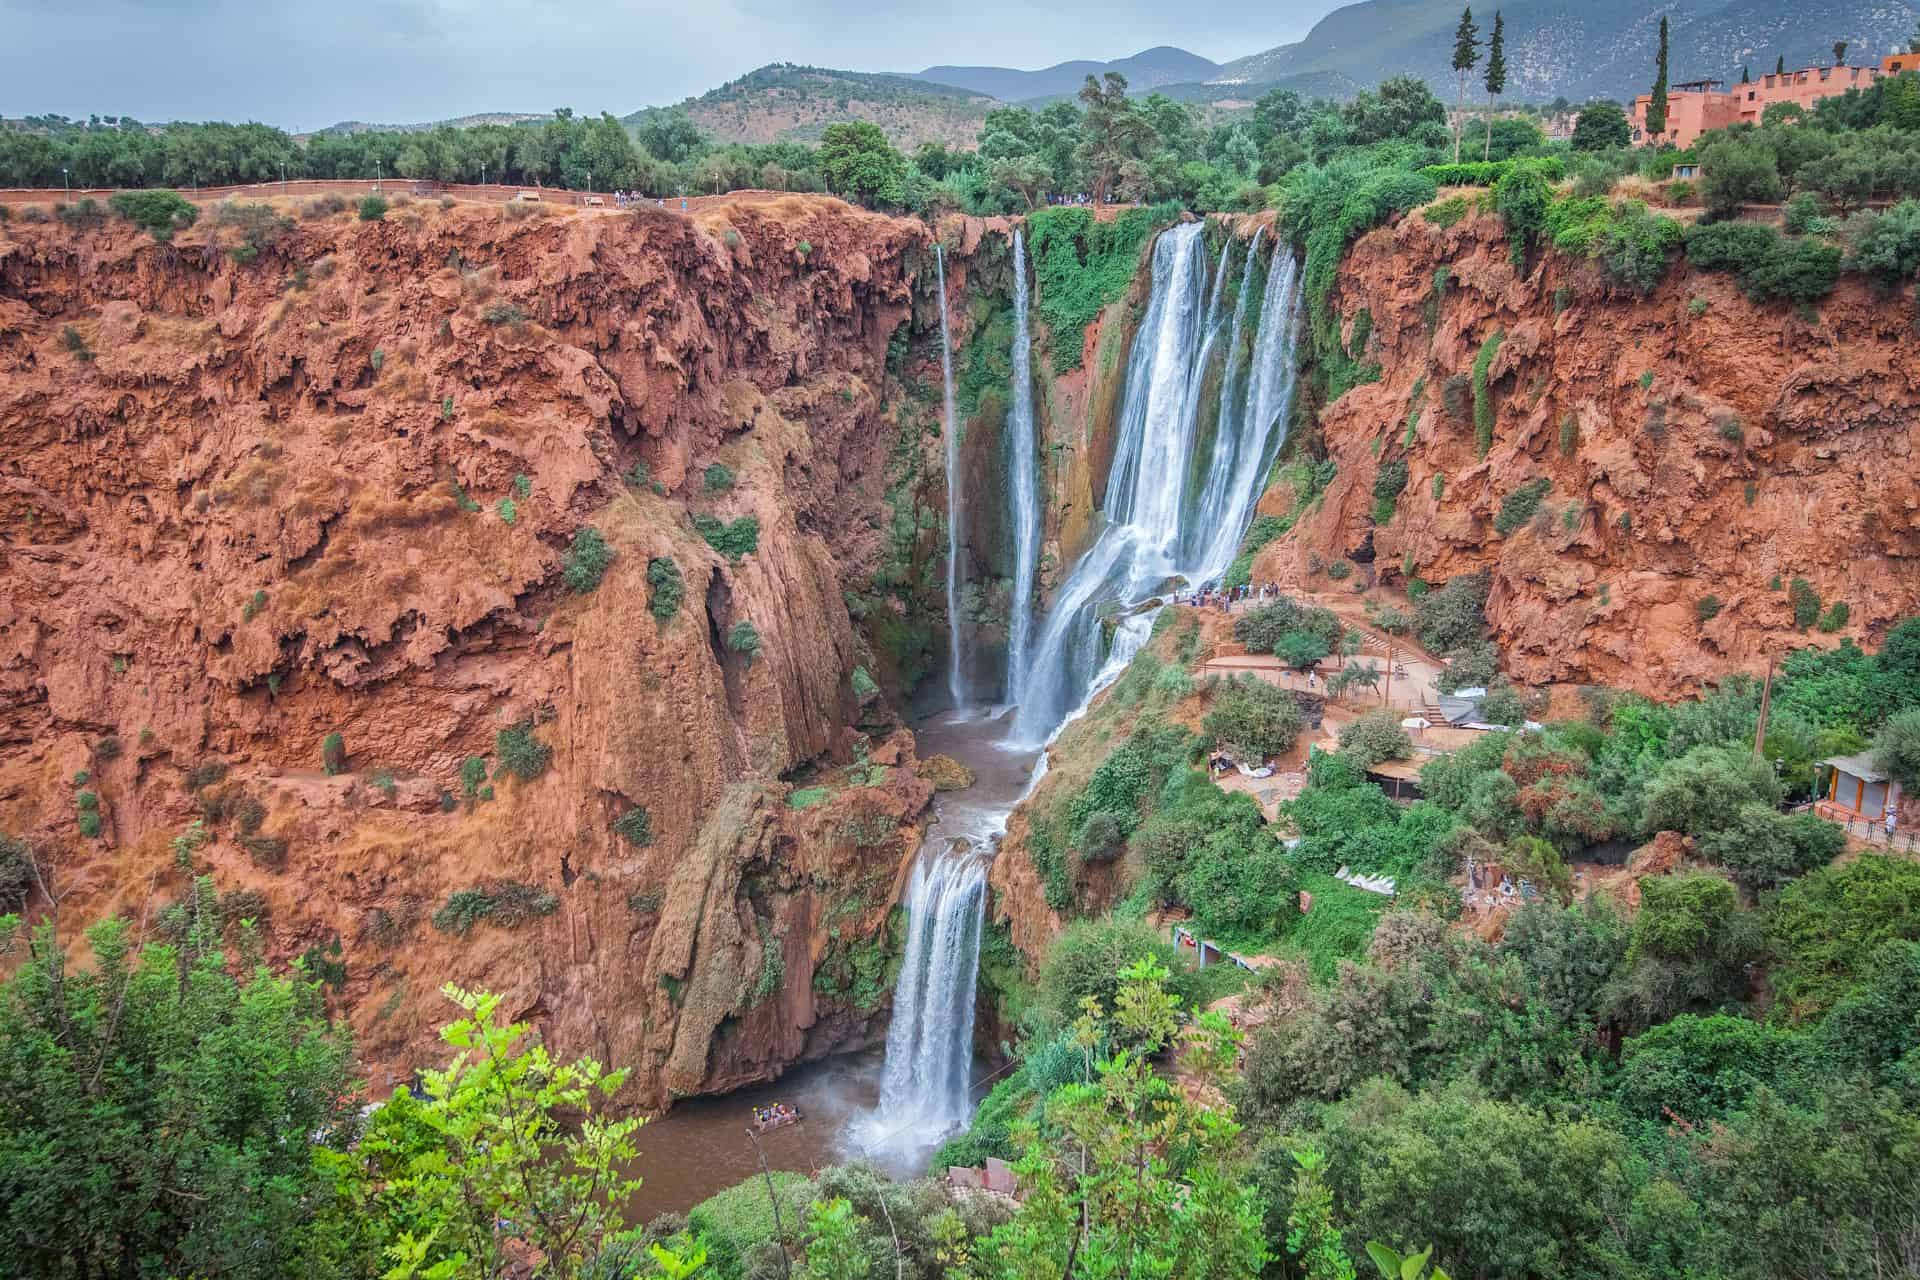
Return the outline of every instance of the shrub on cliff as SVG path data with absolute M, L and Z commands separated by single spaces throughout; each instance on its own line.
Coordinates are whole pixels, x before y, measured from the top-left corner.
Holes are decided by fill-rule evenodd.
M 757 517 L 750 515 L 743 516 L 729 523 L 707 515 L 695 515 L 692 520 L 696 530 L 711 547 L 734 563 L 757 550 L 760 527 Z
M 762 642 L 760 634 L 754 624 L 748 620 L 742 620 L 735 623 L 728 634 L 727 641 L 729 650 L 743 655 L 749 668 L 762 650 Z
M 653 836 L 650 815 L 646 807 L 636 806 L 625 812 L 612 823 L 613 831 L 634 847 L 646 847 L 652 844 Z
M 115 213 L 151 235 L 154 240 L 164 242 L 170 240 L 175 232 L 192 226 L 197 220 L 200 210 L 176 191 L 166 190 L 121 191 L 109 199 L 109 205 Z
M 1443 654 L 1479 640 L 1485 625 L 1484 606 L 1491 584 L 1490 575 L 1484 570 L 1476 574 L 1455 576 L 1439 589 L 1431 592 L 1419 601 L 1416 607 L 1416 628 L 1421 643 L 1430 653 Z
M 1844 230 L 1851 251 L 1846 261 L 1846 269 L 1866 275 L 1884 289 L 1891 290 L 1920 273 L 1920 201 L 1908 199 L 1883 213 L 1862 212 L 1849 219 Z
M 649 561 L 647 575 L 650 592 L 649 610 L 659 623 L 669 623 L 679 612 L 685 593 L 684 579 L 675 561 L 670 557 L 656 557 Z
M 382 221 L 389 209 L 389 202 L 381 196 L 369 194 L 358 203 L 358 218 L 363 221 Z
M 1780 301 L 1806 306 L 1830 295 L 1838 280 L 1842 259 L 1841 248 L 1810 238 L 1793 238 L 1784 241 L 1780 252 L 1749 269 L 1740 278 L 1741 289 L 1754 301 L 1760 303 Z
M 326 735 L 322 742 L 321 751 L 323 771 L 327 776 L 335 776 L 345 772 L 347 765 L 347 756 L 342 733 L 335 731 Z
M 613 554 L 597 529 L 587 526 L 577 532 L 569 548 L 563 566 L 563 579 L 568 587 L 577 594 L 591 593 L 600 585 Z
M 708 466 L 703 473 L 703 486 L 706 492 L 711 493 L 725 492 L 733 487 L 735 480 L 735 475 L 732 469 L 721 463 L 716 462 Z
M 1504 536 L 1511 534 L 1531 520 L 1540 507 L 1542 501 L 1551 488 L 1551 481 L 1545 477 L 1537 477 L 1507 495 L 1503 500 L 1494 522 L 1495 529 Z
M 523 721 L 497 731 L 495 755 L 498 761 L 494 776 L 498 778 L 506 774 L 511 774 L 526 782 L 543 775 L 551 762 L 552 748 L 534 737 L 532 721 Z

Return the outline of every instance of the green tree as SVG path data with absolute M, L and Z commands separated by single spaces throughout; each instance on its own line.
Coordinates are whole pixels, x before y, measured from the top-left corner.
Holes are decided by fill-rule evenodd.
M 1501 11 L 1497 9 L 1494 23 L 1488 45 L 1488 54 L 1484 80 L 1488 98 L 1485 139 L 1483 150 L 1483 162 L 1491 159 L 1494 99 L 1504 93 L 1507 71 L 1504 49 L 1504 26 Z
M 1126 77 L 1110 71 L 1099 81 L 1089 74 L 1077 97 L 1085 106 L 1078 157 L 1089 175 L 1092 197 L 1097 204 L 1106 202 L 1129 165 L 1141 162 L 1156 138 L 1153 126 L 1139 106 L 1128 97 Z
M 458 1051 L 445 1070 L 424 1070 L 425 1094 L 417 1100 L 404 1090 L 373 1116 L 360 1144 L 325 1160 L 340 1189 L 333 1210 L 350 1223 L 369 1224 L 393 1267 L 384 1274 L 392 1280 L 499 1274 L 508 1237 L 520 1238 L 543 1254 L 548 1274 L 571 1278 L 605 1232 L 620 1222 L 623 1205 L 640 1184 L 621 1171 L 637 1154 L 632 1139 L 643 1119 L 608 1120 L 608 1100 L 625 1084 L 627 1070 L 606 1071 L 592 1058 L 556 1063 L 542 1045 L 520 1046 L 530 1027 L 495 1020 L 501 997 L 447 985 L 442 992 L 467 1015 L 442 1028 L 441 1038 Z
M 113 211 L 147 232 L 157 241 L 167 242 L 176 231 L 192 226 L 198 218 L 199 209 L 175 191 L 163 190 L 118 192 L 107 201 Z
M 1602 100 L 1589 103 L 1581 109 L 1576 119 L 1570 143 L 1573 150 L 1586 152 L 1605 151 L 1626 147 L 1631 141 L 1630 125 L 1625 112 L 1617 103 Z
M 1832 48 L 1835 67 L 1845 66 L 1849 42 L 1843 40 L 1834 42 Z
M 1228 680 L 1216 692 L 1213 705 L 1202 722 L 1202 730 L 1237 760 L 1259 761 L 1288 752 L 1297 740 L 1306 721 L 1293 694 L 1250 675 Z
M 1657 139 L 1666 132 L 1668 108 L 1668 78 L 1669 34 L 1668 19 L 1664 14 L 1660 22 L 1656 63 L 1656 75 L 1646 116 L 1646 131 L 1650 139 Z
M 862 1250 L 858 1232 L 866 1221 L 856 1215 L 850 1202 L 841 1196 L 827 1200 L 814 1202 L 809 1209 L 804 1275 L 810 1280 L 862 1280 L 871 1273 L 872 1259 Z
M 1873 759 L 1877 767 L 1909 790 L 1920 786 L 1920 708 L 1911 708 L 1891 716 L 1873 742 Z
M 107 920 L 88 931 L 92 968 L 73 966 L 50 923 L 36 929 L 23 964 L 0 993 L 0 1253 L 18 1274 L 53 1278 L 215 1276 L 274 1278 L 297 1274 L 311 1239 L 313 1204 L 325 1191 L 312 1163 L 317 1136 L 339 1141 L 349 1133 L 356 1106 L 349 1038 L 326 1023 L 320 989 L 303 975 L 275 976 L 257 962 L 236 980 L 218 943 L 224 924 L 210 882 L 202 879 L 181 908 L 187 934 L 181 946 L 151 945 L 136 951 L 126 922 Z
M 1325 636 L 1315 631 L 1303 629 L 1295 629 L 1284 633 L 1274 642 L 1273 653 L 1295 671 L 1304 671 L 1312 668 L 1329 655 L 1331 648 Z
M 1467 78 L 1478 61 L 1478 30 L 1473 21 L 1470 5 L 1464 9 L 1456 30 L 1450 66 L 1458 78 L 1459 91 L 1454 126 L 1454 164 L 1460 163 L 1461 139 L 1464 123 L 1464 100 Z
M 871 207 L 898 207 L 904 202 L 907 162 L 877 125 L 863 121 L 833 123 L 824 130 L 816 160 L 831 191 Z

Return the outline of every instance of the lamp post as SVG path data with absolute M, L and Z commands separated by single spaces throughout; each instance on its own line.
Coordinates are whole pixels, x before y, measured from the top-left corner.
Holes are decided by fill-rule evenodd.
M 67 198 L 71 198 L 71 189 L 68 168 L 62 167 L 63 183 Z

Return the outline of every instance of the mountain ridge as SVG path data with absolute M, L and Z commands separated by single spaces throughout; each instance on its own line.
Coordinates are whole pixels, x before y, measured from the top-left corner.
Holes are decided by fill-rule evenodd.
M 996 66 L 935 65 L 907 75 L 922 82 L 952 86 L 982 93 L 1007 103 L 1070 95 L 1078 90 L 1088 75 L 1099 77 L 1111 71 L 1125 75 L 1132 90 L 1143 91 L 1169 84 L 1202 82 L 1219 70 L 1221 65 L 1176 46 L 1161 45 L 1120 59 L 1106 61 L 1082 59 L 1064 61 L 1033 71 Z

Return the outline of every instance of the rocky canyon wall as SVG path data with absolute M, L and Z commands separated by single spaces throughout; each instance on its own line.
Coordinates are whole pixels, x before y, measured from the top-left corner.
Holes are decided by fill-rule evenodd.
M 119 911 L 153 937 L 180 931 L 194 873 L 210 876 L 228 917 L 258 919 L 270 960 L 305 956 L 329 979 L 381 1090 L 438 1056 L 442 982 L 496 989 L 561 1052 L 635 1067 L 631 1100 L 645 1105 L 770 1077 L 794 1061 L 874 1040 L 887 993 L 896 880 L 916 847 L 930 792 L 892 708 L 914 670 L 931 665 L 925 604 L 939 595 L 938 332 L 928 228 L 819 198 L 745 198 L 696 213 L 557 211 L 527 216 L 415 200 L 372 222 L 344 213 L 209 216 L 163 245 L 118 224 L 0 224 L 0 834 L 27 840 L 45 871 L 69 946 L 85 922 Z M 613 553 L 597 590 L 569 586 L 569 547 L 591 525 Z M 684 588 L 677 610 L 661 603 L 670 561 Z M 323 770 L 323 742 L 338 733 L 344 767 Z
M 1490 570 L 1488 613 L 1509 674 L 1526 683 L 1610 684 L 1662 697 L 1688 696 L 1731 670 L 1764 670 L 1768 656 L 1805 643 L 1876 642 L 1891 623 L 1920 609 L 1920 336 L 1909 291 L 1883 296 L 1852 274 L 1816 310 L 1750 304 L 1729 275 L 1694 271 L 1682 260 L 1647 298 L 1609 287 L 1594 264 L 1549 251 L 1516 269 L 1497 218 L 1483 213 L 1442 229 L 1415 212 L 1358 240 L 1343 262 L 1332 296 L 1352 359 L 1380 374 L 1319 411 L 1316 431 L 1295 444 L 1323 449 L 1337 473 L 1291 535 L 1258 558 L 1254 576 L 1320 590 L 1336 589 L 1316 568 L 1339 558 L 1355 563 L 1354 590 Z M 1793 580 L 1810 585 L 1831 631 L 1795 623 Z M 1388 504 L 1373 492 L 1384 467 L 1406 465 L 1404 489 Z M 1481 393 L 1475 390 L 1475 363 L 1490 345 Z M 1488 448 L 1477 438 L 1476 412 L 1490 420 Z M 1267 509 L 1285 510 L 1290 496 L 1274 493 Z

